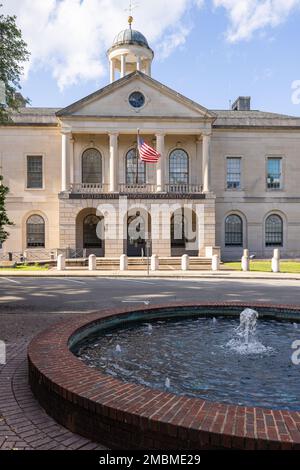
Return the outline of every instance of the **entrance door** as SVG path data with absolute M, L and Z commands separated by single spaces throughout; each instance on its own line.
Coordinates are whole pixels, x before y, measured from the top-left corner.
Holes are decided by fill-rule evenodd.
M 146 248 L 145 225 L 145 221 L 143 217 L 138 212 L 136 215 L 128 217 L 127 222 L 127 256 L 132 257 L 139 257 L 146 256 Z
M 95 254 L 96 256 L 100 257 L 104 256 L 104 245 L 103 238 L 104 240 L 103 231 L 103 219 L 101 219 L 97 216 L 92 214 L 86 217 L 83 222 L 83 247 L 86 251 L 87 257 L 91 254 Z

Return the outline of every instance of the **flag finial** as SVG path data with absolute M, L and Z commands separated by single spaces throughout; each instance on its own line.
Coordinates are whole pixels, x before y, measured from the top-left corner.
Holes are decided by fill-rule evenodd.
M 134 20 L 133 15 L 133 10 L 138 7 L 138 4 L 133 2 L 133 0 L 130 0 L 129 4 L 129 8 L 125 10 L 129 12 L 128 22 L 129 24 L 129 28 L 132 29 L 132 24 Z

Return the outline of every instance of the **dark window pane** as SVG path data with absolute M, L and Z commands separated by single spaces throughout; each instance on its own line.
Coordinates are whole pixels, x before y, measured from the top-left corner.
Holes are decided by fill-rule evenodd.
M 170 185 L 175 184 L 173 185 L 182 184 L 189 184 L 189 159 L 187 154 L 184 150 L 180 149 L 175 149 L 177 150 L 172 151 L 169 158 L 169 181 Z
M 235 158 L 227 158 L 227 189 L 240 189 L 241 171 L 241 159 L 239 158 L 233 157 Z
M 225 246 L 242 246 L 243 244 L 243 224 L 242 220 L 239 216 L 235 215 L 231 215 L 226 218 L 225 223 Z
M 43 186 L 43 169 L 42 156 L 28 156 L 27 159 L 27 188 L 42 188 Z
M 126 158 L 126 184 L 146 184 L 146 169 L 145 162 L 141 161 L 137 156 L 137 149 L 132 149 L 127 152 Z
M 41 216 L 37 215 L 33 215 L 27 219 L 27 246 L 28 248 L 41 247 L 45 248 L 45 225 L 44 220 Z
M 102 158 L 100 152 L 96 149 L 91 148 L 85 151 L 82 156 L 82 183 L 102 183 Z
M 273 214 L 275 215 L 270 215 L 267 219 L 265 225 L 265 242 L 267 247 L 270 246 L 282 246 L 283 244 L 283 224 L 282 220 L 280 216 Z

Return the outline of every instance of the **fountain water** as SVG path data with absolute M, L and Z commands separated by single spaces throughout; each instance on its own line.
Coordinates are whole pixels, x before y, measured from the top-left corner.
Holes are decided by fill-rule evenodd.
M 117 344 L 116 347 L 116 352 L 120 353 L 121 352 L 121 348 L 119 344 Z
M 227 344 L 229 348 L 241 354 L 259 354 L 267 352 L 271 352 L 272 348 L 266 347 L 260 342 L 256 339 L 256 327 L 259 314 L 254 310 L 247 308 L 240 315 L 240 323 L 239 327 L 235 330 L 236 337 L 230 340 Z

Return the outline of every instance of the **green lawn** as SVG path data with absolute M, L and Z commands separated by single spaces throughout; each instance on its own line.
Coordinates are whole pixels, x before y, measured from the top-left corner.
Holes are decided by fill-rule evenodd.
M 10 267 L 0 267 L 0 271 L 1 269 L 3 270 L 22 271 L 44 271 L 49 269 L 49 266 L 44 266 L 46 265 L 41 266 L 31 265 L 32 266 L 28 266 L 20 265 L 22 266 Z
M 300 273 L 300 262 L 286 261 L 280 261 L 280 271 L 284 273 Z M 271 261 L 259 261 L 253 260 L 255 261 L 250 261 L 250 271 L 265 272 L 271 272 Z M 232 270 L 241 270 L 241 262 L 231 262 L 229 263 L 225 263 L 221 266 L 225 269 Z

